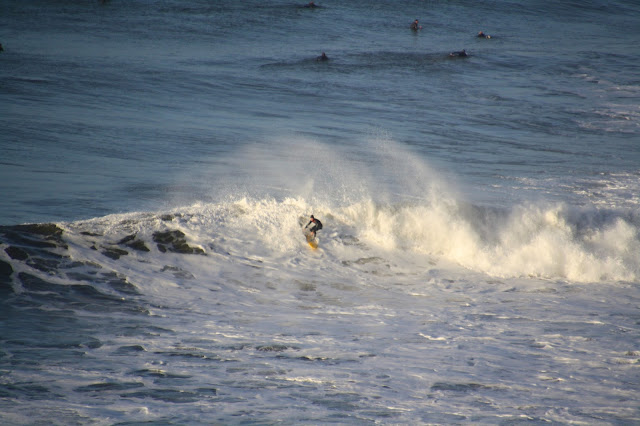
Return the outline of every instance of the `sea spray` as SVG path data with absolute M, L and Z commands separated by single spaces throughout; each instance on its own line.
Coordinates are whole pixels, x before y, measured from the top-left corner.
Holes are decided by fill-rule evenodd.
M 377 205 L 372 202 L 360 203 L 343 208 L 344 216 L 354 222 L 361 222 L 360 235 L 364 240 L 387 250 L 403 250 L 439 256 L 473 270 L 500 277 L 524 277 L 560 278 L 572 281 L 591 282 L 624 280 L 635 281 L 640 273 L 640 243 L 637 226 L 620 217 L 608 223 L 578 231 L 578 223 L 571 222 L 572 216 L 564 205 L 544 206 L 540 205 L 516 206 L 513 210 L 468 216 L 468 211 L 483 212 L 483 207 L 470 208 L 462 202 L 457 206 L 450 203 L 439 204 L 437 200 L 428 205 Z
M 281 253 L 298 251 L 301 243 L 300 225 L 311 213 L 322 219 L 326 227 L 321 233 L 324 248 L 340 245 L 344 238 L 355 238 L 370 249 L 403 252 L 410 256 L 436 256 L 469 269 L 498 277 L 535 277 L 587 282 L 634 280 L 640 275 L 638 219 L 621 209 L 607 211 L 597 206 L 572 207 L 567 204 L 536 199 L 501 207 L 480 205 L 464 198 L 455 181 L 404 146 L 400 145 L 383 132 L 377 132 L 366 138 L 341 146 L 294 135 L 277 138 L 269 144 L 250 145 L 227 159 L 242 168 L 237 172 L 245 177 L 232 186 L 212 186 L 212 195 L 217 189 L 219 202 L 208 204 L 203 211 L 194 206 L 196 216 L 211 214 L 217 219 L 209 228 L 248 241 L 247 247 L 260 241 L 258 250 L 266 256 L 271 249 Z

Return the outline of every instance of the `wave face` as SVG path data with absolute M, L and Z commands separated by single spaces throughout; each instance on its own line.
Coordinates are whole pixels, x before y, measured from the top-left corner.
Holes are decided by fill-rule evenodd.
M 438 183 L 423 181 L 420 198 L 404 193 L 395 201 L 370 179 L 378 199 L 363 195 L 369 189 L 349 187 L 315 191 L 315 183 L 296 182 L 309 197 L 263 198 L 248 196 L 164 211 L 121 214 L 81 221 L 1 227 L 0 278 L 0 355 L 2 420 L 13 425 L 53 417 L 64 423 L 159 422 L 165 424 L 235 423 L 239 416 L 269 422 L 313 423 L 330 421 L 400 423 L 522 420 L 570 422 L 596 417 L 610 423 L 637 421 L 633 395 L 639 390 L 633 377 L 640 358 L 638 348 L 637 307 L 640 300 L 637 217 L 612 211 L 529 204 L 510 209 L 484 207 L 455 200 L 452 191 Z M 307 245 L 301 230 L 311 212 L 324 222 L 317 251 Z M 357 193 L 359 201 L 342 202 Z M 584 396 L 578 402 L 571 395 L 577 392 Z M 263 182 L 271 189 L 276 178 Z M 344 198 L 327 197 L 338 191 Z M 616 410 L 607 408 L 614 399 Z

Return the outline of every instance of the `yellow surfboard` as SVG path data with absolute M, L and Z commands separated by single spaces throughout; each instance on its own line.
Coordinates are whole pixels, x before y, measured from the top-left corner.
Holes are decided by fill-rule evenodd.
M 307 233 L 306 235 L 306 239 L 310 247 L 314 249 L 317 249 L 318 245 L 318 243 L 311 233 Z

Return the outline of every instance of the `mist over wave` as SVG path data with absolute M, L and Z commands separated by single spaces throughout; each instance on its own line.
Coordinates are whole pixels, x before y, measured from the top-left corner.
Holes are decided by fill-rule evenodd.
M 222 241 L 226 251 L 254 251 L 267 258 L 293 255 L 305 247 L 300 229 L 313 213 L 326 225 L 320 234 L 322 251 L 345 251 L 345 241 L 358 241 L 357 245 L 347 249 L 361 251 L 360 256 L 379 256 L 386 259 L 410 259 L 416 265 L 427 269 L 431 258 L 435 257 L 471 270 L 497 277 L 533 277 L 581 282 L 634 281 L 640 276 L 640 220 L 632 210 L 610 209 L 590 205 L 579 207 L 537 199 L 504 207 L 480 205 L 464 199 L 453 177 L 432 167 L 428 163 L 383 135 L 351 146 L 334 146 L 303 138 L 284 138 L 261 145 L 252 145 L 226 160 L 236 165 L 237 172 L 222 183 L 213 182 L 210 197 L 214 202 L 200 202 L 188 207 L 177 207 L 170 212 L 183 218 L 170 226 L 177 226 L 206 250 L 209 241 Z M 165 226 L 156 214 L 153 226 L 140 221 L 138 232 L 150 234 Z M 118 229 L 122 218 L 118 215 L 95 220 L 103 227 Z M 140 220 L 127 217 L 126 222 Z

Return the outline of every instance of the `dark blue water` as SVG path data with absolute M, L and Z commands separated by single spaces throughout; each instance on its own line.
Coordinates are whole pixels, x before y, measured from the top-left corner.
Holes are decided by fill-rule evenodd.
M 486 185 L 511 185 L 511 179 L 535 177 L 598 180 L 602 173 L 629 173 L 631 184 L 637 180 L 638 164 L 637 56 L 634 48 L 640 38 L 637 22 L 638 8 L 633 2 L 520 3 L 414 2 L 399 5 L 376 1 L 339 3 L 312 10 L 287 2 L 94 2 L 4 2 L 2 7 L 2 58 L 3 136 L 2 223 L 12 223 L 94 217 L 105 213 L 152 209 L 170 196 L 186 202 L 200 199 L 219 171 L 226 175 L 224 156 L 243 146 L 296 135 L 352 150 L 366 162 L 368 146 L 358 148 L 360 141 L 383 134 L 415 150 L 416 155 L 461 178 L 484 201 L 494 201 Z M 466 49 L 470 56 L 461 60 L 448 58 L 448 52 Z M 572 197 L 551 181 L 549 190 L 563 199 Z M 424 29 L 414 34 L 407 24 L 418 17 Z M 331 61 L 321 64 L 314 60 L 324 50 Z M 474 37 L 479 29 L 494 36 L 490 40 Z

